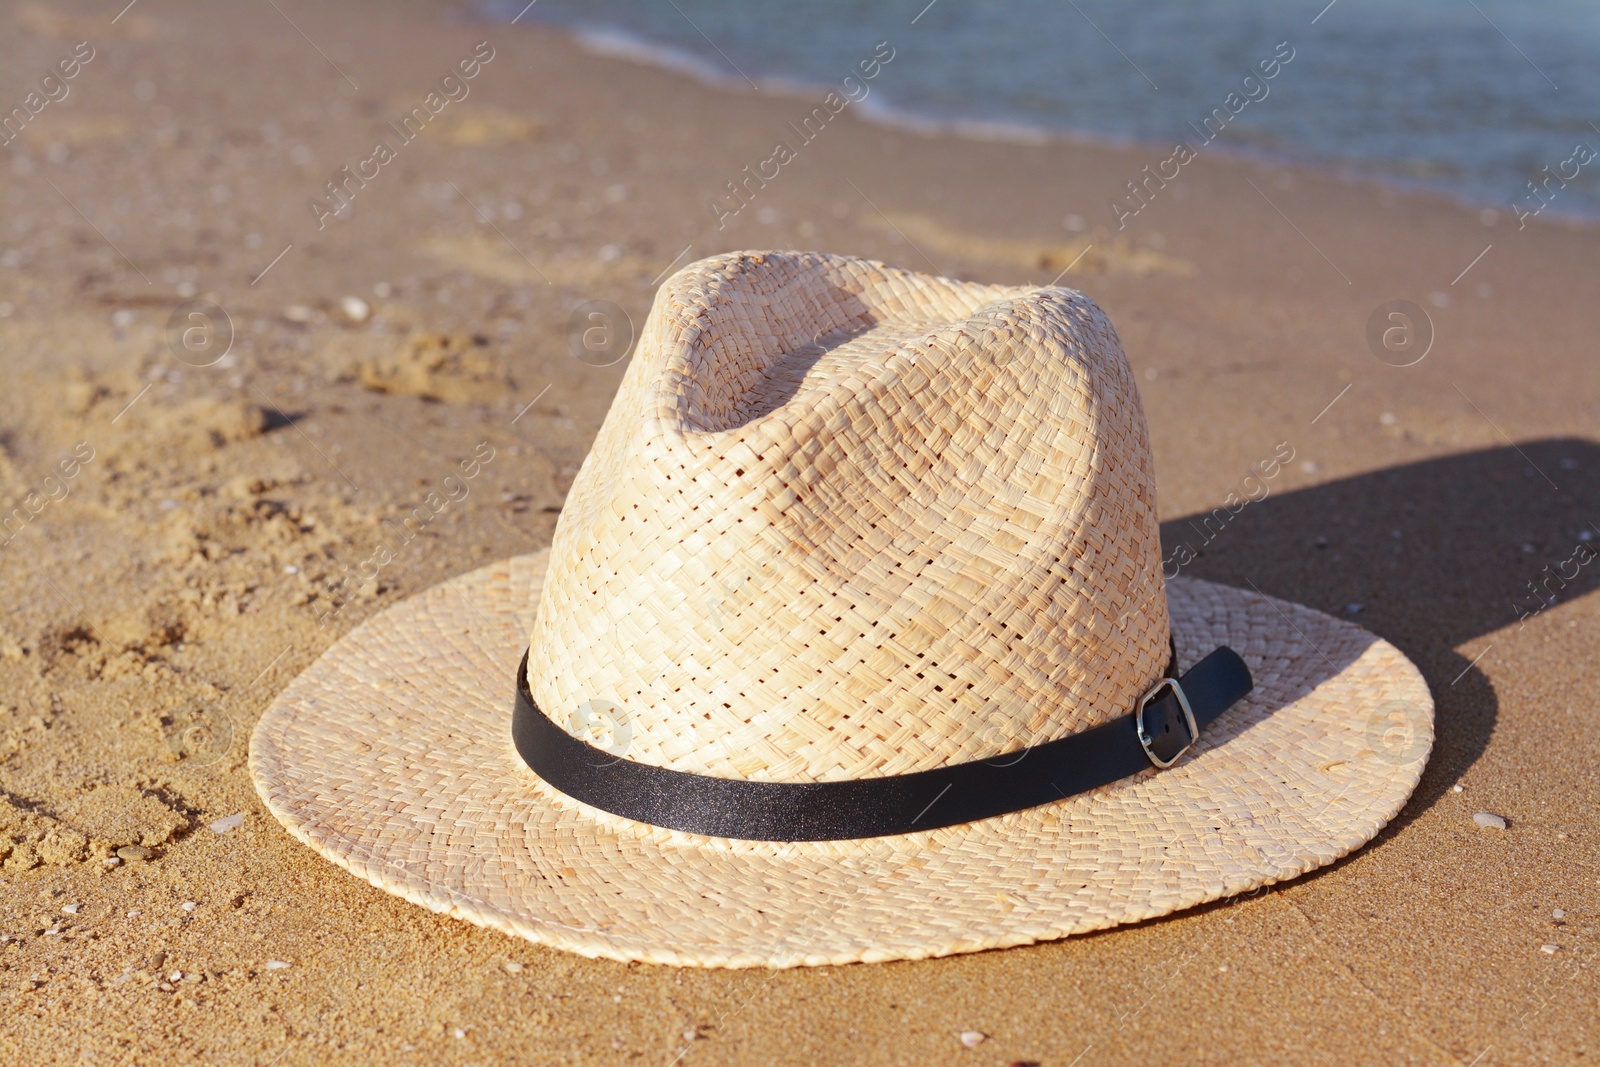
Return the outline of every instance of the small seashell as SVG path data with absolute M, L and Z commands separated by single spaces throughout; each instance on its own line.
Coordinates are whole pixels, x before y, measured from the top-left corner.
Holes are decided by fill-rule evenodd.
M 370 318 L 371 312 L 370 306 L 364 299 L 351 295 L 347 295 L 340 298 L 338 307 L 345 320 L 352 325 L 358 325 L 364 323 Z
M 1479 828 L 1488 829 L 1505 830 L 1508 822 L 1501 816 L 1487 812 L 1479 812 L 1473 815 L 1473 820 Z
M 988 1035 L 980 1031 L 969 1030 L 960 1033 L 959 1039 L 963 1046 L 970 1048 L 974 1048 L 986 1040 Z

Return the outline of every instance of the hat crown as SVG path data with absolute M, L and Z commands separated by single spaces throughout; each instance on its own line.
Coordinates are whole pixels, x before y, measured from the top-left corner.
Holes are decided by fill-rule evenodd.
M 638 761 L 701 774 L 769 781 L 826 781 L 910 772 L 994 756 L 1076 732 L 1125 713 L 1167 664 L 1169 631 L 1147 430 L 1132 375 L 1110 322 L 1089 298 L 1070 289 L 981 286 L 889 268 L 876 262 L 812 253 L 735 253 L 689 265 L 659 290 L 629 369 L 558 521 L 542 600 L 529 639 L 528 685 L 536 702 L 559 725 Z M 610 720 L 607 739 L 585 733 L 596 720 Z

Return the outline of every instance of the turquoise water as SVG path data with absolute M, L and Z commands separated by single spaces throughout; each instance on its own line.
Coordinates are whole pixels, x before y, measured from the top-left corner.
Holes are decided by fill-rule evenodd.
M 603 46 L 735 85 L 836 86 L 881 40 L 890 42 L 896 57 L 874 80 L 863 110 L 889 122 L 962 126 L 994 135 L 1073 133 L 1170 146 L 1178 137 L 1196 143 L 1196 126 L 1220 107 L 1231 119 L 1210 146 L 1327 165 L 1394 182 L 1425 184 L 1511 212 L 1513 200 L 1533 205 L 1527 181 L 1540 180 L 1549 215 L 1600 217 L 1600 161 L 1573 166 L 1575 146 L 1600 147 L 1600 2 L 1590 0 L 1310 0 L 1192 0 L 1157 3 L 1132 0 L 947 0 L 902 2 L 679 0 L 540 0 L 521 17 L 583 32 Z M 1226 99 L 1284 41 L 1294 56 L 1234 117 Z M 486 0 L 489 16 L 506 21 L 524 10 L 525 0 Z

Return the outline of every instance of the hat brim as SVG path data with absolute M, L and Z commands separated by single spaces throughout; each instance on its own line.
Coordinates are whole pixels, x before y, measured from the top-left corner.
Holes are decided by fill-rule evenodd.
M 1353 624 L 1274 598 L 1190 578 L 1167 583 L 1173 626 L 1182 665 L 1225 643 L 1244 656 L 1255 677 L 1255 692 L 1216 722 L 1180 764 L 1052 804 L 970 824 L 898 837 L 839 842 L 767 843 L 705 838 L 633 823 L 583 805 L 548 787 L 525 766 L 511 745 L 509 723 L 515 672 L 540 594 L 548 553 L 538 552 L 483 567 L 387 608 L 335 644 L 278 696 L 253 730 L 249 766 L 255 785 L 273 815 L 302 842 L 374 885 L 433 910 L 589 957 L 717 967 L 822 965 L 939 956 L 1043 941 L 1151 918 L 1306 873 L 1362 846 L 1398 812 L 1418 782 L 1433 740 L 1433 701 L 1421 674 L 1396 648 Z

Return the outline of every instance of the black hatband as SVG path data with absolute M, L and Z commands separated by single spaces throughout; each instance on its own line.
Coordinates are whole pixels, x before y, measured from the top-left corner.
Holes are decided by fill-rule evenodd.
M 528 766 L 552 786 L 579 801 L 632 820 L 686 832 L 726 838 L 771 841 L 839 840 L 903 834 L 980 820 L 1061 800 L 1176 761 L 1198 739 L 1198 732 L 1251 691 L 1253 684 L 1247 665 L 1231 648 L 1219 647 L 1177 679 L 1162 678 L 1132 713 L 1062 738 L 990 758 L 913 773 L 817 783 L 781 783 L 727 779 L 679 771 L 620 758 L 569 734 L 537 708 L 526 685 L 527 654 L 519 667 L 512 728 L 514 744 Z

